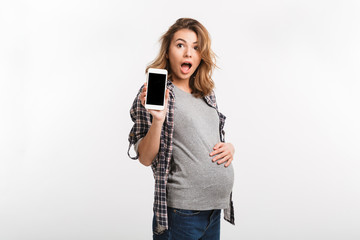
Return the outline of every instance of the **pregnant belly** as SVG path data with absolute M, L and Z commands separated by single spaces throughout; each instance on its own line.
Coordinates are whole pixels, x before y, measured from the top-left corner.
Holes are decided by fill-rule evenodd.
M 200 152 L 195 150 L 190 152 L 183 151 L 175 152 L 170 171 L 167 186 L 168 203 L 170 207 L 174 207 L 186 209 L 190 209 L 192 207 L 197 210 L 222 209 L 228 206 L 230 194 L 232 191 L 234 180 L 234 172 L 232 164 L 227 167 L 223 164 L 218 165 L 217 163 L 212 162 L 212 157 L 209 156 L 210 149 L 206 149 L 199 154 L 195 154 Z
M 226 196 L 230 194 L 233 186 L 234 178 L 234 173 L 232 165 L 224 168 L 224 164 L 219 165 L 216 163 L 210 162 L 211 166 L 204 167 L 198 171 L 199 177 L 194 179 L 193 185 L 203 186 L 204 191 L 210 191 L 216 194 Z
M 171 207 L 194 210 L 224 209 L 228 207 L 230 195 L 232 191 L 234 179 L 234 173 L 232 165 L 226 168 L 222 165 L 218 165 L 215 163 L 209 167 L 199 166 L 196 168 L 192 168 L 191 171 L 180 171 L 170 174 L 167 186 L 168 204 Z

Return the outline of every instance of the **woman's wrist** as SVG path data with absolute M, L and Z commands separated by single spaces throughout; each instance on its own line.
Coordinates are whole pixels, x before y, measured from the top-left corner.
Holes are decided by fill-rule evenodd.
M 161 119 L 161 120 L 154 118 L 153 117 L 152 125 L 160 127 L 162 127 L 163 123 L 164 123 L 165 119 Z

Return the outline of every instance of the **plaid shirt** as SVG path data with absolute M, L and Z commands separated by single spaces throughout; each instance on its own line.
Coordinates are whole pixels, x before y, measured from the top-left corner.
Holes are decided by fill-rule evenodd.
M 166 190 L 166 186 L 170 169 L 170 164 L 172 153 L 172 147 L 174 127 L 174 116 L 175 96 L 173 90 L 174 86 L 171 81 L 167 81 L 167 87 L 170 91 L 166 118 L 161 131 L 160 148 L 158 154 L 153 161 L 151 166 L 155 180 L 154 204 L 153 208 L 157 223 L 157 226 L 155 232 L 160 233 L 168 228 L 167 207 Z M 134 123 L 129 135 L 129 141 L 128 156 L 134 160 L 138 159 L 138 155 L 131 157 L 129 152 L 132 145 L 134 145 L 147 134 L 152 122 L 152 116 L 144 107 L 141 103 L 140 96 L 143 87 L 141 87 L 133 103 L 130 113 L 131 118 Z M 212 94 L 204 97 L 204 99 L 208 105 L 216 109 L 219 115 L 220 121 L 219 128 L 221 141 L 225 143 L 225 138 L 224 125 L 226 117 L 218 111 L 218 109 L 214 92 Z M 229 200 L 229 207 L 224 210 L 224 219 L 233 224 L 234 224 L 234 211 L 232 199 L 232 193 Z

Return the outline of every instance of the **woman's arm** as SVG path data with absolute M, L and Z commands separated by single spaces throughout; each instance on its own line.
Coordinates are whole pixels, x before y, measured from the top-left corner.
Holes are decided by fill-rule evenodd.
M 156 121 L 153 120 L 152 124 L 148 132 L 145 137 L 141 140 L 138 147 L 139 159 L 140 163 L 141 163 L 146 166 L 150 166 L 152 162 L 155 158 L 159 151 L 160 145 L 161 130 L 162 128 L 163 122 L 159 121 L 160 122 Z
M 165 98 L 165 105 L 164 110 L 147 110 L 151 114 L 153 118 L 152 123 L 149 130 L 145 136 L 141 141 L 138 146 L 139 160 L 142 164 L 146 166 L 150 166 L 152 162 L 155 158 L 159 151 L 160 145 L 160 140 L 162 127 L 165 120 L 167 109 L 167 104 L 169 95 L 169 91 L 167 88 Z M 145 86 L 142 91 L 140 98 L 142 106 L 145 106 L 146 92 L 147 87 L 145 82 Z

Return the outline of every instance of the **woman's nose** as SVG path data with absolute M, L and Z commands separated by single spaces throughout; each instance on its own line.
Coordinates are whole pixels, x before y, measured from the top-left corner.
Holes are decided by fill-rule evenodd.
M 185 57 L 192 57 L 192 53 L 191 48 L 186 48 L 185 51 Z

